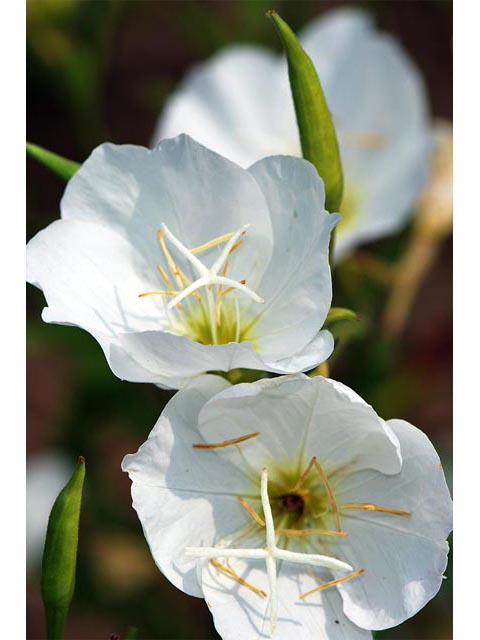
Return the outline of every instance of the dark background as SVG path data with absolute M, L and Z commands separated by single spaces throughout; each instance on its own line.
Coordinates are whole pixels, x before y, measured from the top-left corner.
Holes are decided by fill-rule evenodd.
M 394 32 L 426 78 L 433 116 L 452 118 L 452 3 L 431 1 L 338 2 L 290 1 L 123 1 L 27 0 L 27 139 L 80 162 L 102 141 L 148 145 L 164 100 L 192 63 L 209 57 L 221 47 L 238 41 L 262 43 L 280 51 L 272 26 L 264 12 L 274 7 L 295 30 L 328 8 L 354 3 L 373 13 L 380 29 Z M 129 479 L 119 469 L 124 453 L 134 452 L 147 437 L 170 394 L 152 386 L 123 383 L 112 375 L 96 342 L 80 329 L 43 324 L 40 318 L 44 295 L 32 287 L 27 288 L 27 456 L 53 449 L 67 453 L 73 462 L 80 453 L 87 458 L 87 476 L 80 535 L 77 585 L 66 634 L 67 640 L 108 639 L 113 631 L 123 638 L 130 624 L 139 627 L 138 638 L 217 638 L 205 603 L 173 588 L 156 569 L 131 506 Z M 353 387 L 385 418 L 403 417 L 423 429 L 437 446 L 449 478 L 451 454 L 451 282 L 451 242 L 445 239 L 434 264 L 419 291 L 405 329 L 396 341 L 383 336 L 379 329 L 386 289 L 360 271 L 354 258 L 341 265 L 336 274 L 335 302 L 359 310 L 362 320 L 358 334 L 339 354 L 333 365 L 333 376 Z M 59 203 L 65 183 L 40 166 L 27 159 L 27 232 L 29 238 L 59 216 Z M 445 581 L 439 595 L 416 617 L 397 628 L 375 635 L 384 639 L 451 639 L 451 579 Z M 39 566 L 27 575 L 27 638 L 43 638 L 43 614 L 39 590 Z M 411 239 L 411 227 L 401 234 L 366 248 L 388 264 L 396 261 Z

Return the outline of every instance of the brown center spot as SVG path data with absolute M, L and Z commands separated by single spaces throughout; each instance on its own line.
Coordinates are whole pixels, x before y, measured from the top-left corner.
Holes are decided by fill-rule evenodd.
M 304 509 L 304 501 L 302 497 L 297 494 L 287 494 L 282 497 L 282 503 L 284 507 L 288 512 L 302 514 Z

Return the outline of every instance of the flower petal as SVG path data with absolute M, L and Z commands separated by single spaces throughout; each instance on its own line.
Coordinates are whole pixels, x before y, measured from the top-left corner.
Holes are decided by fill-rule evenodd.
M 320 582 L 307 572 L 304 566 L 294 565 L 283 562 L 279 569 L 277 585 L 278 591 L 278 618 L 274 637 L 283 640 L 293 638 L 301 640 L 313 640 L 319 638 L 327 638 L 331 640 L 366 640 L 371 637 L 371 633 L 355 626 L 344 615 L 340 596 L 335 588 L 326 590 L 302 601 L 299 596 L 317 586 Z M 241 585 L 209 563 L 204 563 L 201 573 L 201 580 L 204 596 L 212 613 L 217 631 L 224 640 L 250 640 L 254 638 L 270 638 L 269 598 L 264 598 Z M 235 559 L 229 563 L 236 573 L 253 585 L 268 593 L 269 588 L 266 576 L 265 563 L 261 561 L 254 562 Z M 323 579 L 327 580 L 332 579 L 324 572 Z
M 321 377 L 309 378 L 302 374 L 232 386 L 211 399 L 201 410 L 199 416 L 199 429 L 206 442 L 213 442 L 255 431 L 261 432 L 249 448 L 247 457 L 234 446 L 222 451 L 222 456 L 239 469 L 245 469 L 247 459 L 249 468 L 259 471 L 265 466 L 274 465 L 297 470 L 299 476 L 313 456 L 317 456 L 327 474 L 333 471 L 345 473 L 358 469 L 373 468 L 388 474 L 397 474 L 402 466 L 396 437 L 369 405 L 341 384 Z
M 255 181 L 246 171 L 186 136 L 182 135 L 174 139 L 165 140 L 152 150 L 137 146 L 104 144 L 96 149 L 69 182 L 61 204 L 62 218 L 95 222 L 112 228 L 129 241 L 151 266 L 153 274 L 159 261 L 168 270 L 158 243 L 157 233 L 163 222 L 186 247 L 194 248 L 222 235 L 236 230 L 246 224 L 252 223 L 241 251 L 241 265 L 238 254 L 232 262 L 231 276 L 235 279 L 247 279 L 252 289 L 261 276 L 271 255 L 271 228 L 269 212 L 262 194 Z M 193 277 L 191 265 L 172 250 L 177 262 L 189 277 Z M 206 256 L 207 267 L 217 256 L 217 251 L 210 251 Z
M 158 287 L 154 271 L 149 269 L 142 256 L 123 238 L 112 230 L 102 226 L 77 220 L 58 220 L 39 232 L 27 245 L 27 280 L 44 291 L 48 306 L 43 313 L 44 321 L 77 325 L 95 334 L 99 333 L 113 337 L 123 331 L 134 331 L 160 328 L 165 319 L 164 304 L 160 298 L 139 299 L 138 294 Z
M 281 152 L 301 155 L 293 108 L 289 92 L 288 79 L 276 55 L 260 46 L 232 46 L 221 51 L 206 63 L 196 65 L 187 75 L 176 92 L 167 101 L 165 109 L 153 137 L 154 142 L 185 132 L 200 142 L 245 167 L 262 157 Z
M 331 231 L 341 217 L 324 211 L 325 195 L 323 182 L 312 165 L 304 160 L 283 156 L 262 159 L 249 169 L 264 193 L 271 215 L 273 230 L 273 254 L 258 290 L 265 302 L 260 311 L 261 316 L 255 328 L 259 336 L 259 349 L 264 357 L 270 360 L 282 359 L 288 353 L 294 353 L 302 349 L 317 335 L 323 324 L 330 307 L 332 290 L 328 251 Z
M 400 440 L 403 463 L 400 475 L 387 476 L 369 470 L 351 475 L 344 487 L 336 492 L 339 503 L 366 502 L 410 512 L 410 517 L 402 517 L 370 511 L 344 511 L 341 518 L 349 535 L 342 544 L 344 559 L 366 569 L 362 579 L 340 585 L 346 615 L 357 625 L 370 629 L 383 629 L 398 625 L 421 609 L 439 591 L 447 561 L 448 545 L 445 540 L 451 530 L 452 504 L 438 455 L 428 439 L 420 430 L 402 420 L 391 420 L 387 422 Z
M 178 392 L 168 404 L 147 440 L 135 454 L 125 456 L 121 466 L 131 477 L 133 505 L 141 521 L 145 535 L 155 561 L 159 568 L 175 586 L 192 595 L 202 596 L 196 575 L 197 560 L 183 557 L 186 546 L 210 546 L 217 540 L 234 532 L 245 525 L 246 515 L 235 496 L 244 494 L 246 483 L 244 475 L 229 468 L 215 452 L 195 449 L 192 445 L 202 439 L 196 429 L 198 410 L 211 396 L 230 385 L 218 376 L 205 376 L 196 380 L 188 387 Z

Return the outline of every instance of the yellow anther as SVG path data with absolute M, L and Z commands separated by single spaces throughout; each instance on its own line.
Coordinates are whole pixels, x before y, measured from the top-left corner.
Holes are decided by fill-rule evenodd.
M 164 296 L 175 296 L 178 292 L 179 291 L 171 290 L 166 291 L 164 290 L 157 290 L 155 291 L 145 292 L 137 295 L 139 296 L 137 297 L 141 298 L 149 296 L 159 295 Z
M 369 503 L 347 503 L 340 505 L 340 509 L 345 510 L 365 510 L 375 512 L 379 512 L 402 517 L 411 517 L 411 512 L 391 508 Z
M 239 240 L 233 245 L 229 252 L 229 256 L 230 255 L 242 245 L 244 241 L 243 240 Z M 244 233 L 246 233 L 245 231 Z
M 276 533 L 278 534 L 290 536 L 297 536 L 318 535 L 322 535 L 338 537 L 344 537 L 348 536 L 348 533 L 343 531 L 339 531 L 320 529 L 276 529 Z
M 263 590 L 253 585 L 242 578 L 230 567 L 219 563 L 216 559 L 211 559 L 210 562 L 214 567 L 227 575 L 243 586 L 264 598 L 267 598 L 267 593 Z
M 167 287 L 172 292 L 174 288 L 170 279 L 168 275 L 161 265 L 156 264 L 157 268 L 159 272 Z
M 195 448 L 204 449 L 210 449 L 223 448 L 231 445 L 238 444 L 245 441 L 258 436 L 261 432 L 254 432 L 237 438 L 216 443 L 200 443 L 191 445 Z
M 312 594 L 326 589 L 348 581 L 363 574 L 365 571 L 365 569 L 359 569 L 346 576 L 324 583 L 313 589 L 307 592 L 300 595 L 300 600 Z
M 237 498 L 241 505 L 247 512 L 257 523 L 263 527 L 265 527 L 265 522 L 254 510 L 242 497 L 238 496 Z
M 177 267 L 166 245 L 162 229 L 157 231 L 157 236 L 169 267 L 176 280 L 178 288 L 181 289 L 183 285 L 180 276 L 176 274 Z
M 211 240 L 203 244 L 192 249 L 190 249 L 191 253 L 196 254 L 208 249 L 221 243 L 229 240 L 234 234 L 234 232 L 231 232 L 218 237 Z

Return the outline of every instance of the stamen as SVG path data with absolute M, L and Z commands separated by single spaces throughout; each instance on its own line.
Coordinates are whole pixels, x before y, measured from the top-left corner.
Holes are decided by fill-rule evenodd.
M 243 240 L 239 240 L 233 245 L 229 252 L 229 256 L 230 255 L 240 247 L 244 242 Z M 247 231 L 242 232 L 245 234 L 246 232 Z
M 219 236 L 205 243 L 190 250 L 190 252 L 194 254 L 199 253 L 210 248 L 230 239 L 234 235 L 234 231 L 220 236 Z
M 340 509 L 345 510 L 363 510 L 379 512 L 402 517 L 410 517 L 411 513 L 407 511 L 399 510 L 374 504 L 368 503 L 348 503 L 340 505 Z
M 348 536 L 348 533 L 343 531 L 339 531 L 320 529 L 303 529 L 299 530 L 295 529 L 276 529 L 276 534 L 296 536 L 317 535 L 323 535 L 339 537 L 343 537 Z
M 342 530 L 339 512 L 336 501 L 334 493 L 326 475 L 323 469 L 314 456 L 313 460 L 314 464 L 320 475 L 324 484 L 326 490 L 334 513 L 334 517 L 336 524 L 337 529 L 340 533 Z
M 168 289 L 169 290 L 173 290 L 174 288 L 171 281 L 166 272 L 161 265 L 157 264 L 157 270 L 158 270 Z
M 169 267 L 173 276 L 174 276 L 177 283 L 178 288 L 180 289 L 182 288 L 182 284 L 181 280 L 175 273 L 177 267 L 166 245 L 162 230 L 157 230 L 157 236 Z
M 342 532 L 340 517 L 338 508 L 333 490 L 323 469 L 315 456 L 311 460 L 306 469 L 294 487 L 290 491 L 290 493 L 295 493 L 302 486 L 314 465 L 321 478 L 326 490 L 333 512 L 336 525 L 338 532 Z
M 223 448 L 231 445 L 238 444 L 245 441 L 260 435 L 260 432 L 254 432 L 237 438 L 216 443 L 200 443 L 191 445 L 195 448 L 204 449 L 210 449 Z
M 157 290 L 159 291 L 155 291 L 145 292 L 137 295 L 140 298 L 154 295 L 171 296 L 175 296 L 178 292 L 179 291 L 171 290 L 173 291 Z
M 301 487 L 305 481 L 314 465 L 315 457 L 313 457 L 307 467 L 294 487 L 289 490 L 289 493 L 292 494 L 296 493 Z
M 265 522 L 254 510 L 242 497 L 238 496 L 237 498 L 241 505 L 247 512 L 257 523 L 263 527 L 265 527 Z
M 324 583 L 317 587 L 299 596 L 301 600 L 308 596 L 312 594 L 326 589 L 348 581 L 363 574 L 366 570 L 362 568 L 362 569 L 357 570 L 346 576 Z
M 261 596 L 265 598 L 267 597 L 267 593 L 263 590 L 253 585 L 242 578 L 229 566 L 223 565 L 216 560 L 211 558 L 210 562 L 213 566 L 238 582 L 238 583 Z

